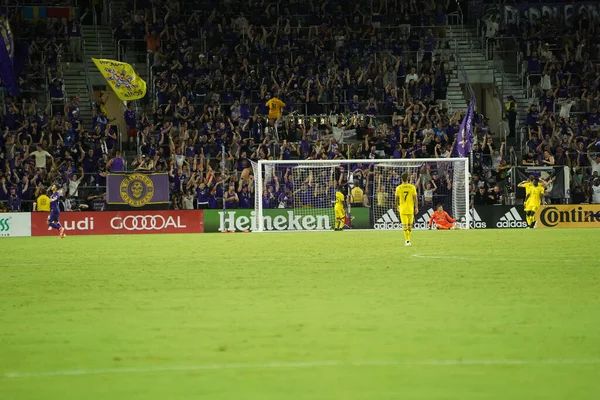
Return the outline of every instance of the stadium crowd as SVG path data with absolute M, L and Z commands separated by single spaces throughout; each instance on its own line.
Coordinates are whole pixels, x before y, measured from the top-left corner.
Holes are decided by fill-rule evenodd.
M 503 18 L 493 17 L 486 19 L 486 23 L 499 31 L 498 35 L 504 36 L 501 42 L 506 47 L 514 38 L 523 64 L 521 68 L 531 102 L 523 122 L 525 146 L 521 161 L 523 166 L 568 166 L 571 172 L 572 192 L 576 194 L 573 198 L 574 202 L 598 202 L 600 198 L 598 193 L 600 166 L 600 27 L 596 21 L 583 14 L 568 20 L 559 12 L 556 16 L 544 15 L 536 19 L 520 19 L 520 25 L 505 24 Z M 514 98 L 509 97 L 509 101 L 514 105 Z
M 287 6 L 228 1 L 207 9 L 175 0 L 143 6 L 133 1 L 134 9 L 115 20 L 115 40 L 137 39 L 131 45 L 143 61 L 149 51 L 152 73 L 147 99 L 130 105 L 124 113 L 131 160 L 120 153 L 119 136 L 99 100 L 93 121 L 82 121 L 79 115 L 79 98 L 65 99 L 59 55 L 73 40 L 64 26 L 76 26 L 77 21 L 38 22 L 27 71 L 38 61 L 47 68 L 49 99 L 44 107 L 37 98 L 9 99 L 4 92 L 4 111 L 1 121 L 0 201 L 13 211 L 21 210 L 52 183 L 58 183 L 65 191 L 64 209 L 77 209 L 102 199 L 106 173 L 124 171 L 166 171 L 170 176 L 173 208 L 253 207 L 252 161 L 260 159 L 429 158 L 450 156 L 463 114 L 452 111 L 445 99 L 449 71 L 454 65 L 445 35 L 450 2 L 443 5 L 381 2 L 378 11 L 362 2 L 331 2 L 291 1 Z M 501 201 L 492 197 L 506 179 L 510 165 L 503 156 L 505 148 L 493 135 L 484 117 L 477 114 L 473 166 L 477 179 L 472 189 L 473 195 L 483 186 L 491 203 Z M 450 189 L 445 174 L 432 165 L 417 174 L 421 198 L 428 201 Z M 263 205 L 275 208 L 297 189 L 285 184 L 285 169 L 264 191 Z M 367 193 L 378 178 L 369 169 L 361 171 L 355 185 Z M 27 85 L 27 75 L 21 75 L 23 85 Z M 415 23 L 426 27 L 406 28 Z M 391 22 L 398 27 L 392 29 L 385 27 Z
M 308 1 L 311 16 L 319 14 L 317 19 L 306 21 L 288 8 L 276 16 L 274 8 L 266 7 L 269 18 L 253 18 L 254 13 L 234 12 L 226 6 L 208 10 L 180 9 L 179 3 L 131 11 L 116 23 L 115 34 L 119 41 L 136 40 L 131 44 L 149 52 L 152 63 L 154 94 L 148 101 L 153 107 L 153 116 L 141 115 L 141 132 L 133 109 L 128 110 L 127 119 L 132 146 L 137 145 L 139 157 L 135 168 L 177 172 L 188 179 L 189 186 L 178 177 L 175 181 L 175 205 L 182 206 L 186 191 L 214 179 L 211 172 L 238 166 L 209 191 L 222 198 L 220 183 L 242 190 L 238 174 L 255 159 L 420 158 L 451 156 L 453 142 L 462 118 L 461 114 L 449 112 L 445 99 L 452 59 L 445 36 L 448 10 L 443 7 L 397 10 L 396 29 L 385 28 L 362 2 L 325 3 L 316 8 Z M 483 172 L 483 159 L 498 151 L 501 143 L 486 143 L 475 165 Z M 269 108 L 272 98 L 285 104 L 285 114 Z M 206 38 L 207 51 L 201 51 L 193 44 L 200 37 Z M 411 21 L 417 20 L 429 27 L 407 29 Z M 481 133 L 489 133 L 486 121 L 480 120 Z M 210 159 L 224 162 L 223 166 L 208 163 Z M 139 59 L 145 58 L 145 53 L 138 50 Z M 202 194 L 200 204 L 208 203 Z M 421 18 L 410 18 L 411 12 Z M 190 16 L 182 21 L 180 15 Z

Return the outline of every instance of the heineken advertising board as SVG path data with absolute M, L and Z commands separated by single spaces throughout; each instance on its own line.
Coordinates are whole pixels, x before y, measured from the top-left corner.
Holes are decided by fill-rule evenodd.
M 268 231 L 281 231 L 332 230 L 334 225 L 333 209 L 305 208 L 307 209 L 263 209 L 263 228 Z M 235 231 L 254 231 L 257 227 L 255 210 L 243 209 L 223 210 L 208 210 L 204 211 L 204 232 Z M 357 229 L 370 229 L 371 225 L 369 220 L 370 208 L 353 208 L 350 219 L 352 228 Z

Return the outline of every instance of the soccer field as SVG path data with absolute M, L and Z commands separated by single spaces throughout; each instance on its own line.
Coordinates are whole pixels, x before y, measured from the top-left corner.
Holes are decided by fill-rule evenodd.
M 600 399 L 600 280 L 598 234 L 593 230 L 538 230 L 418 231 L 413 234 L 413 247 L 404 247 L 402 232 L 366 231 L 299 233 L 95 236 L 0 239 L 0 400 L 40 399 L 162 399 L 292 400 L 374 399 Z

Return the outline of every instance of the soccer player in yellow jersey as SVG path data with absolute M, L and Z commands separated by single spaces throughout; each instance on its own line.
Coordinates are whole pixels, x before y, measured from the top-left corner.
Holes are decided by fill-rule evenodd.
M 396 188 L 395 195 L 395 202 L 399 212 L 404 231 L 405 242 L 405 246 L 411 246 L 412 227 L 414 222 L 414 216 L 418 211 L 418 207 L 416 187 L 408 182 L 409 176 L 408 172 L 404 172 L 402 175 L 402 183 Z
M 518 184 L 518 187 L 521 187 L 525 189 L 526 194 L 524 202 L 524 209 L 526 216 L 527 225 L 529 228 L 530 224 L 530 219 L 528 211 L 528 201 L 530 188 L 534 179 L 534 175 L 530 175 L 528 179 L 528 180 L 522 182 Z
M 528 181 L 521 182 L 518 186 L 526 189 L 526 196 L 524 204 L 524 210 L 526 215 L 527 227 L 529 229 L 535 227 L 536 220 L 535 219 L 535 214 L 540 206 L 545 192 L 545 187 L 548 183 L 543 180 L 530 176 Z
M 336 199 L 335 200 L 335 204 L 334 208 L 335 214 L 335 220 L 334 231 L 342 231 L 345 224 L 345 210 L 344 203 L 345 197 L 338 187 L 335 195 Z

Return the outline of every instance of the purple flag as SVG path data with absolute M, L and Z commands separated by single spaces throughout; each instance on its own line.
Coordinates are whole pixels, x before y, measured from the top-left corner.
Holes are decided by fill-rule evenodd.
M 473 123 L 475 103 L 475 96 L 473 93 L 470 101 L 467 112 L 461 124 L 458 132 L 456 141 L 453 153 L 458 157 L 467 157 L 471 150 L 471 145 L 474 135 L 474 130 Z
M 147 174 L 134 173 L 130 174 L 108 174 L 107 181 L 106 200 L 108 204 L 115 204 L 128 205 L 132 207 L 142 207 L 148 204 L 154 204 L 169 203 L 169 181 L 167 173 L 153 173 Z

